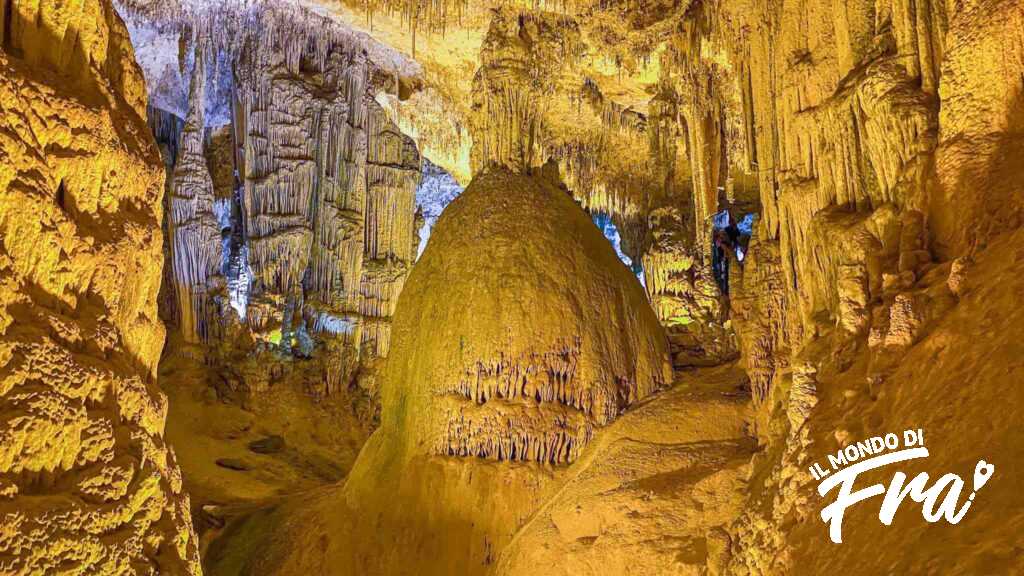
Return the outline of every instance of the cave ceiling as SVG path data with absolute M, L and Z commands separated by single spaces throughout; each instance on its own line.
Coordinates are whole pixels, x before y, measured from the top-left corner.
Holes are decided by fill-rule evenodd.
M 474 135 L 480 140 L 482 131 L 473 129 L 473 115 L 481 106 L 480 76 L 492 68 L 499 77 L 514 68 L 521 77 L 516 81 L 544 98 L 543 106 L 530 121 L 538 127 L 530 162 L 538 166 L 551 157 L 559 162 L 572 191 L 587 208 L 615 215 L 626 227 L 636 223 L 667 188 L 689 186 L 689 170 L 683 149 L 679 169 L 665 171 L 677 158 L 664 159 L 658 141 L 682 132 L 672 71 L 678 74 L 681 47 L 678 33 L 692 8 L 689 2 L 667 1 L 641 7 L 634 2 L 537 3 L 533 2 L 387 2 L 281 1 L 211 3 L 198 0 L 123 0 L 122 7 L 151 26 L 190 30 L 193 37 L 210 36 L 217 45 L 231 45 L 241 34 L 227 32 L 246 14 L 255 9 L 300 9 L 307 34 L 321 34 L 333 29 L 366 51 L 381 80 L 377 98 L 401 129 L 415 139 L 424 156 L 452 174 L 464 186 L 483 162 L 473 159 Z M 152 101 L 167 100 L 156 92 L 166 91 L 146 64 L 146 48 L 136 48 L 149 80 Z M 653 105 L 662 127 L 648 127 L 648 120 Z M 187 91 L 172 87 L 181 103 Z M 321 17 L 332 24 L 316 24 L 310 17 Z M 707 52 L 715 49 L 706 42 L 699 49 Z

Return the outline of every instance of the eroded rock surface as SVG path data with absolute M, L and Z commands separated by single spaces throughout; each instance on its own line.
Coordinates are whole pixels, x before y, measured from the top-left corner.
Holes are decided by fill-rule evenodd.
M 70 6 L 60 1 L 27 2 L 11 0 L 0 3 L 2 42 L 0 53 L 0 378 L 0 572 L 7 574 L 200 574 L 198 549 L 175 455 L 162 439 L 168 406 L 154 379 L 165 332 L 155 309 L 162 262 L 160 222 L 163 169 L 145 121 L 145 90 L 124 25 L 106 0 Z
M 59 561 L 105 572 L 196 571 L 182 486 L 196 494 L 206 562 L 212 574 L 474 574 L 651 573 L 767 575 L 823 572 L 997 574 L 1023 571 L 1016 539 L 1024 519 L 1012 463 L 1020 461 L 1019 326 L 1022 127 L 1023 8 L 1015 1 L 800 0 L 492 2 L 397 0 L 121 1 L 149 81 L 147 116 L 166 163 L 165 265 L 159 311 L 174 333 L 159 372 L 173 402 L 169 410 L 151 385 L 162 335 L 154 306 L 159 279 L 160 165 L 140 125 L 145 96 L 122 30 L 108 6 L 0 1 L 5 112 L 0 312 L 4 451 L 0 453 L 0 508 L 10 519 L 0 536 L 0 571 L 36 573 Z M 957 527 L 902 513 L 887 527 L 869 505 L 849 511 L 843 546 L 828 545 L 808 464 L 875 433 L 926 427 L 933 455 L 906 470 L 968 474 L 977 458 L 995 461 L 999 471 Z M 421 154 L 471 188 L 446 211 L 415 268 Z M 633 271 L 622 267 L 585 212 L 613 232 Z M 182 446 L 183 481 L 160 436 L 168 413 L 167 436 Z M 34 506 L 40 496 L 74 509 L 58 518 Z M 363 447 L 350 478 L 338 485 L 377 418 L 382 426 Z M 746 377 L 730 368 L 693 369 L 738 357 Z

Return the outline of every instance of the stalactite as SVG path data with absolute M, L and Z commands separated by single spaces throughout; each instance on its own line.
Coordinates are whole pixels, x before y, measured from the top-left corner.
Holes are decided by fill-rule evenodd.
M 241 202 L 248 262 L 252 272 L 252 291 L 247 324 L 257 333 L 281 327 L 281 350 L 287 350 L 293 334 L 307 333 L 324 346 L 317 354 L 336 354 L 324 373 L 326 391 L 340 389 L 349 379 L 365 350 L 371 357 L 388 353 L 388 333 L 386 326 L 406 274 L 415 256 L 412 252 L 414 196 L 420 173 L 418 150 L 396 128 L 371 95 L 377 73 L 358 44 L 337 39 L 326 47 L 285 35 L 280 37 L 290 48 L 278 54 L 261 49 L 263 40 L 252 36 L 248 41 L 256 48 L 244 54 L 235 64 L 236 103 L 233 112 L 242 178 Z M 272 19 L 264 25 L 271 28 L 283 25 Z M 339 322 L 357 328 L 339 330 Z
M 470 126 L 473 142 L 471 161 L 474 173 L 489 166 L 504 166 L 517 171 L 526 171 L 543 163 L 542 151 L 544 132 L 541 98 L 555 93 L 563 69 L 571 67 L 579 60 L 585 48 L 579 37 L 579 30 L 574 20 L 545 14 L 520 13 L 504 10 L 495 13 L 481 49 L 481 66 L 474 77 L 473 104 Z
M 381 107 L 371 99 L 367 104 L 368 151 L 367 156 L 367 190 L 365 216 L 364 265 L 360 282 L 360 314 L 364 318 L 363 347 L 374 355 L 383 357 L 388 355 L 390 338 L 390 320 L 399 295 L 416 256 L 414 244 L 415 196 L 421 175 L 420 156 L 413 141 L 399 132 Z

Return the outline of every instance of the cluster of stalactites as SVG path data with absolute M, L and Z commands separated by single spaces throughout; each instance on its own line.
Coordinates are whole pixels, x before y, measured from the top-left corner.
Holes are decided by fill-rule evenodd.
M 920 210 L 927 202 L 921 185 L 935 141 L 937 114 L 934 97 L 947 17 L 945 4 L 893 2 L 889 3 L 858 2 L 833 10 L 806 3 L 791 7 L 768 3 L 749 11 L 731 3 L 702 3 L 694 7 L 683 29 L 662 54 L 662 82 L 674 96 L 679 124 L 685 128 L 692 176 L 694 219 L 702 259 L 707 260 L 711 245 L 710 220 L 723 196 L 729 196 L 735 177 L 758 180 L 762 209 L 761 230 L 767 239 L 780 241 L 782 268 L 789 286 L 799 289 L 800 278 L 811 278 L 803 268 L 820 268 L 821 256 L 810 252 L 816 216 L 833 208 L 868 213 L 890 203 L 899 210 Z M 830 24 L 806 38 L 792 34 L 792 10 L 817 11 Z M 816 35 L 829 39 L 830 45 L 816 46 Z M 821 273 L 836 276 L 837 270 Z
M 364 322 L 362 340 L 363 348 L 380 357 L 387 356 L 390 348 L 390 320 L 400 293 L 416 256 L 418 243 L 415 227 L 415 194 L 421 178 L 421 158 L 413 140 L 400 132 L 377 101 L 367 101 L 367 130 L 369 135 L 367 157 L 367 194 L 365 208 L 364 247 L 364 262 L 360 283 L 359 312 Z
M 219 311 L 212 294 L 218 287 L 216 280 L 220 275 L 222 245 L 219 224 L 214 211 L 214 188 L 204 153 L 204 145 L 205 67 L 205 56 L 198 49 L 190 97 L 189 113 L 180 137 L 170 191 L 169 212 L 167 216 L 173 288 L 176 296 L 177 325 L 187 342 L 204 341 L 216 336 Z
M 594 1 L 564 0 L 543 1 L 527 0 L 515 0 L 511 2 L 491 3 L 473 3 L 466 0 L 365 0 L 357 3 L 356 7 L 365 11 L 368 24 L 372 26 L 374 14 L 380 13 L 398 17 L 404 27 L 412 32 L 415 42 L 415 34 L 420 31 L 444 35 L 450 27 L 457 27 L 464 24 L 466 20 L 477 19 L 483 14 L 494 8 L 494 4 L 525 10 L 541 10 L 562 15 L 572 15 L 591 5 Z
M 183 47 L 195 53 L 188 128 L 153 110 L 151 128 L 170 144 L 175 173 L 171 195 L 169 250 L 182 278 L 172 307 L 179 310 L 182 331 L 199 339 L 216 337 L 217 315 L 229 314 L 227 294 L 237 290 L 231 279 L 246 283 L 241 316 L 251 330 L 276 342 L 273 332 L 279 329 L 282 348 L 288 348 L 295 335 L 308 335 L 324 347 L 327 391 L 343 387 L 362 352 L 383 357 L 389 348 L 391 314 L 415 256 L 415 192 L 420 176 L 420 155 L 414 143 L 396 128 L 373 98 L 379 88 L 398 87 L 398 76 L 387 77 L 370 60 L 365 39 L 296 3 L 255 1 L 154 3 L 125 0 L 122 12 L 181 33 Z M 207 62 L 232 66 L 231 127 L 239 185 L 236 229 L 243 243 L 226 264 L 219 254 L 223 244 L 215 213 L 210 175 L 203 160 L 202 97 Z M 221 266 L 230 271 L 228 281 L 218 281 Z M 180 59 L 183 69 L 192 64 L 187 56 Z M 181 129 L 181 139 L 170 133 Z
M 511 404 L 499 407 L 493 405 L 464 407 L 451 406 L 446 409 L 448 424 L 444 435 L 435 447 L 435 452 L 441 455 L 461 457 L 475 457 L 500 461 L 534 462 L 555 465 L 565 465 L 574 462 L 593 436 L 594 426 L 581 414 L 563 406 L 545 406 L 529 409 Z
M 913 182 L 920 174 L 919 157 L 932 149 L 936 120 L 935 97 L 947 18 L 946 5 L 940 2 L 911 3 L 897 0 L 890 3 L 854 2 L 827 13 L 834 35 L 829 37 L 833 44 L 819 49 L 836 54 L 836 58 L 816 58 L 806 40 L 785 36 L 787 14 L 781 5 L 765 4 L 743 11 L 727 3 L 703 3 L 696 12 L 682 41 L 673 43 L 663 66 L 677 74 L 687 88 L 689 105 L 723 111 L 726 150 L 745 150 L 744 158 L 726 159 L 735 167 L 744 165 L 759 178 L 765 232 L 778 239 L 784 222 L 797 215 L 784 214 L 781 189 L 812 183 L 810 214 L 834 204 L 863 209 L 875 208 L 888 202 L 920 209 L 922 198 L 908 197 L 900 185 Z M 819 7 L 803 7 L 809 10 L 825 10 Z
M 929 2 L 915 6 L 895 1 L 889 9 L 856 11 L 852 6 L 833 14 L 835 28 L 844 32 L 836 41 L 837 60 L 833 63 L 817 63 L 808 51 L 785 63 L 761 53 L 748 73 L 752 90 L 749 108 L 753 121 L 774 127 L 757 129 L 757 149 L 765 232 L 780 241 L 782 267 L 787 285 L 796 288 L 789 304 L 801 303 L 804 333 L 815 334 L 812 309 L 825 312 L 839 324 L 855 332 L 863 328 L 863 315 L 846 309 L 864 307 L 868 290 L 846 302 L 834 288 L 817 296 L 819 281 L 834 279 L 852 287 L 864 284 L 859 265 L 850 264 L 859 257 L 856 250 L 844 252 L 822 251 L 815 243 L 834 224 L 832 212 L 854 211 L 866 215 L 891 205 L 898 211 L 920 210 L 927 204 L 922 183 L 937 132 L 937 109 L 934 98 L 937 73 L 935 62 L 945 24 L 944 8 Z M 771 100 L 756 96 L 762 87 L 769 84 L 780 86 Z M 753 41 L 749 50 L 764 50 Z
M 627 225 L 626 233 L 638 256 L 646 230 L 643 218 L 653 192 L 665 187 L 657 169 L 662 159 L 645 154 L 625 159 L 623 150 L 649 150 L 647 118 L 639 112 L 605 97 L 595 81 L 578 74 L 578 69 L 587 52 L 578 21 L 558 14 L 506 10 L 495 13 L 481 50 L 481 66 L 474 78 L 473 105 L 470 115 L 471 165 L 474 173 L 495 165 L 524 173 L 550 160 L 557 162 L 564 182 L 586 210 L 613 215 Z
M 597 84 L 591 78 L 584 78 L 578 95 L 570 95 L 570 99 L 580 105 L 587 104 L 600 119 L 603 126 L 613 130 L 626 130 L 641 134 L 646 133 L 646 117 L 641 113 L 604 96 Z
M 641 222 L 647 207 L 666 185 L 661 174 L 665 161 L 659 155 L 650 153 L 649 135 L 650 129 L 646 116 L 603 96 L 597 84 L 585 77 L 578 93 L 569 92 L 568 99 L 577 117 L 564 120 L 575 125 L 572 130 L 565 130 L 563 126 L 553 127 L 542 121 L 541 127 L 550 132 L 541 138 L 540 155 L 544 160 L 553 159 L 558 162 L 563 180 L 586 210 L 614 215 L 622 222 Z M 642 153 L 625 157 L 623 150 L 634 150 Z
M 360 3 L 359 7 L 365 9 L 368 26 L 372 27 L 375 14 L 382 13 L 392 16 L 398 16 L 403 26 L 412 32 L 412 50 L 414 58 L 416 51 L 416 36 L 418 32 L 423 31 L 444 35 L 449 27 L 461 23 L 465 12 L 471 8 L 467 0 L 369 0 Z
M 338 235 L 338 231 L 352 230 L 359 224 L 365 190 L 363 177 L 366 149 L 363 127 L 366 84 L 366 59 L 333 52 L 330 60 L 338 72 L 311 78 L 292 74 L 285 54 L 271 60 L 247 59 L 237 67 L 236 80 L 239 86 L 234 116 L 236 131 L 241 133 L 241 171 L 244 180 L 243 203 L 256 295 L 265 292 L 288 294 L 297 291 L 312 257 L 314 275 L 310 280 L 321 292 L 320 301 L 345 300 L 344 296 L 336 293 L 338 278 L 328 254 L 359 251 L 359 247 L 343 245 L 352 234 Z
M 442 166 L 459 182 L 465 184 L 470 180 L 469 154 L 471 143 L 466 124 L 469 112 L 468 104 L 433 86 L 427 86 L 403 100 L 390 94 L 378 94 L 378 100 L 387 112 L 390 119 L 404 133 L 414 138 L 423 154 Z
M 573 69 L 585 53 L 578 26 L 573 19 L 552 14 L 520 13 L 510 10 L 502 10 L 495 13 L 481 49 L 481 65 L 473 80 L 473 104 L 470 121 L 470 131 L 473 142 L 471 162 L 474 173 L 490 166 L 503 166 L 516 172 L 525 172 L 543 162 L 542 150 L 544 135 L 542 100 L 558 91 L 566 71 Z
M 166 167 L 173 168 L 178 156 L 178 148 L 185 122 L 176 114 L 151 106 L 147 106 L 147 123 L 158 145 L 167 149 L 162 152 Z
M 420 156 L 413 141 L 399 132 L 370 93 L 372 70 L 364 55 L 340 51 L 330 53 L 330 73 L 294 75 L 283 55 L 271 60 L 243 59 L 236 72 L 235 124 L 241 143 L 242 203 L 249 243 L 249 259 L 254 274 L 253 293 L 268 305 L 256 307 L 248 320 L 256 331 L 273 325 L 280 314 L 283 335 L 298 323 L 339 358 L 326 378 L 329 390 L 341 386 L 360 355 L 387 356 L 390 337 L 390 316 L 415 256 L 414 237 L 415 191 L 420 179 Z M 288 323 L 285 311 L 294 311 Z
M 624 378 L 613 378 L 606 382 L 587 381 L 581 374 L 579 346 L 572 345 L 556 351 L 528 354 L 514 359 L 503 355 L 488 361 L 478 361 L 465 370 L 462 378 L 438 392 L 444 400 L 445 428 L 438 433 L 435 451 L 440 455 L 473 456 L 491 459 L 530 461 L 564 464 L 572 462 L 591 439 L 594 429 L 612 422 L 622 409 L 651 392 Z
M 236 62 L 245 57 L 264 62 L 282 57 L 289 71 L 298 74 L 303 66 L 320 73 L 328 71 L 330 54 L 339 50 L 352 54 L 360 52 L 366 43 L 351 30 L 316 12 L 296 0 L 230 0 L 214 2 L 191 0 L 179 0 L 170 2 L 147 0 L 117 0 L 117 4 L 122 14 L 151 23 L 166 31 L 177 31 L 188 43 L 204 43 L 213 54 L 222 53 L 228 55 L 227 61 Z
M 711 216 L 720 210 L 721 192 L 729 187 L 732 172 L 748 170 L 746 139 L 740 137 L 743 133 L 743 120 L 737 76 L 722 44 L 714 6 L 709 3 L 698 3 L 684 22 L 680 33 L 672 38 L 661 57 L 661 73 L 659 93 L 655 100 L 664 137 L 672 138 L 670 124 L 686 128 L 678 131 L 685 143 L 692 186 L 692 213 L 701 262 L 706 266 L 711 264 Z

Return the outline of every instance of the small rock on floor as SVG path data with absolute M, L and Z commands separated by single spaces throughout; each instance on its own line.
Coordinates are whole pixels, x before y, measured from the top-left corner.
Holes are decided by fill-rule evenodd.
M 246 471 L 251 468 L 248 464 L 241 460 L 233 458 L 221 458 L 216 460 L 217 465 L 228 469 L 240 471 Z
M 284 448 L 285 442 L 282 436 L 276 435 L 271 435 L 251 442 L 248 444 L 248 448 L 255 453 L 264 454 L 271 454 L 281 452 Z

